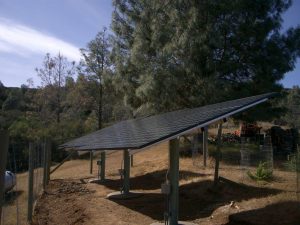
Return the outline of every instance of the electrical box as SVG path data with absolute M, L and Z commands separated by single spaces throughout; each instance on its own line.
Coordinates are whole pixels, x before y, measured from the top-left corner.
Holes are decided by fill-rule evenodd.
M 170 184 L 166 183 L 162 183 L 164 184 L 161 184 L 161 193 L 164 194 L 169 195 L 171 190 L 171 188 Z
M 99 161 L 98 159 L 97 164 L 99 167 L 102 163 L 102 161 L 100 160 Z

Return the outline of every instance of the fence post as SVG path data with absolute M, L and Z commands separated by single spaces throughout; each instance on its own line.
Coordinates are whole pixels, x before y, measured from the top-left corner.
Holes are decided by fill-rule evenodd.
M 2 208 L 4 201 L 3 196 L 4 198 L 4 191 L 5 175 L 6 165 L 7 155 L 9 143 L 9 135 L 7 131 L 0 131 L 0 223 L 1 225 Z
M 49 157 L 49 151 L 51 150 L 51 146 L 49 140 L 50 139 L 46 139 L 44 143 L 44 163 L 43 167 L 44 171 L 43 176 L 43 187 L 44 191 L 46 190 L 47 186 L 49 183 L 50 172 Z
M 51 141 L 48 139 L 46 139 L 45 148 L 46 160 L 45 165 L 46 169 L 45 176 L 45 185 L 46 187 L 49 183 L 50 177 L 51 161 Z
M 44 153 L 43 158 L 43 187 L 44 191 L 46 190 L 47 176 L 47 160 L 48 162 L 47 155 L 46 140 L 45 141 L 43 145 L 43 155 Z
M 298 144 L 297 146 L 296 161 L 296 168 L 297 178 L 296 176 L 297 182 L 297 191 L 296 189 L 297 200 L 300 201 L 300 150 Z
M 28 222 L 32 222 L 33 202 L 33 193 L 34 175 L 34 167 L 33 163 L 34 153 L 34 147 L 33 143 L 30 143 L 29 146 L 29 160 L 28 177 L 28 205 L 27 220 Z

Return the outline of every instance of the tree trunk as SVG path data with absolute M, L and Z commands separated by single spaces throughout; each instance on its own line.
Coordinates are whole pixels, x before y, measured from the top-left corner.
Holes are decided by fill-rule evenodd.
M 99 94 L 98 109 L 98 129 L 102 129 L 102 94 L 103 96 L 102 91 L 102 85 L 100 82 L 99 90 Z

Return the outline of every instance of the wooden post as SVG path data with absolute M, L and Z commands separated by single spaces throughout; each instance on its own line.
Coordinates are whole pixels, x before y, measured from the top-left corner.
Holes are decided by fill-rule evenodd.
M 215 167 L 214 182 L 214 186 L 217 186 L 218 185 L 219 177 L 219 164 L 221 152 L 220 150 L 221 148 L 222 126 L 222 122 L 220 122 L 218 126 L 218 130 L 217 143 L 217 150 L 215 158 Z
M 133 154 L 131 154 L 130 159 L 131 167 L 133 167 Z
M 130 157 L 129 152 L 128 150 L 124 150 L 123 156 L 124 162 L 124 186 L 123 188 L 124 194 L 128 194 L 130 189 L 130 181 L 129 183 L 130 175 Z
M 2 209 L 3 203 L 4 205 L 4 198 L 3 200 L 5 188 L 4 190 L 5 184 L 5 175 L 7 159 L 7 155 L 9 143 L 9 135 L 7 131 L 0 131 L 0 222 L 1 224 Z
M 94 173 L 93 172 L 93 151 L 90 151 L 90 174 Z
M 203 164 L 205 168 L 207 165 L 207 161 L 208 145 L 208 128 L 209 127 L 205 126 L 203 132 Z
M 33 193 L 34 175 L 34 167 L 33 163 L 34 155 L 33 157 L 34 151 L 34 147 L 33 143 L 30 143 L 29 146 L 29 160 L 28 177 L 28 203 L 27 220 L 28 222 L 32 222 L 33 204 Z
M 105 179 L 105 166 L 106 156 L 106 152 L 104 151 L 102 151 L 100 156 L 101 158 L 101 170 L 100 177 L 101 181 L 104 181 Z
M 179 199 L 178 201 L 179 195 L 179 140 L 176 138 L 169 142 L 169 177 L 171 188 L 169 203 L 169 224 L 172 225 L 177 225 L 178 223 L 178 213 Z

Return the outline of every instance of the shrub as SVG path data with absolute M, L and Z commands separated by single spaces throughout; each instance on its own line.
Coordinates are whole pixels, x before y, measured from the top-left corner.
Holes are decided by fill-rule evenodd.
M 247 175 L 252 179 L 258 181 L 267 181 L 271 179 L 272 177 L 272 170 L 268 169 L 267 166 L 267 162 L 260 162 L 257 168 L 255 173 L 253 174 L 249 171 L 248 170 Z

